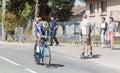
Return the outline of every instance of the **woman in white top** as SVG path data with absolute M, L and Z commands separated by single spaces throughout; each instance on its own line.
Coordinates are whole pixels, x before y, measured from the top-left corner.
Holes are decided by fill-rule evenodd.
M 105 17 L 102 17 L 101 19 L 102 23 L 100 25 L 100 39 L 101 37 L 102 48 L 104 48 L 104 44 L 106 39 L 106 35 L 105 35 L 107 27 L 107 23 L 105 21 Z

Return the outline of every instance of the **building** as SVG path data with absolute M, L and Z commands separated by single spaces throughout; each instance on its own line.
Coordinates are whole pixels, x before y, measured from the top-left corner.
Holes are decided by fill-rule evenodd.
M 85 12 L 86 8 L 85 6 L 79 6 L 77 7 L 73 7 L 71 11 L 73 12 L 73 13 L 70 19 L 68 20 L 70 21 L 64 22 L 58 22 L 59 26 L 57 33 L 57 37 L 59 38 L 59 41 L 63 42 L 63 40 L 66 41 L 64 40 L 70 36 L 74 36 L 74 35 L 79 33 L 78 26 L 78 22 L 80 19 L 78 15 L 79 13 L 84 12 Z
M 78 30 L 74 28 L 77 27 L 75 25 L 78 21 L 79 23 L 80 18 L 79 18 L 78 14 L 82 12 L 85 12 L 86 8 L 85 6 L 80 6 L 76 7 L 73 7 L 71 11 L 73 12 L 73 13 L 70 19 L 68 20 L 70 21 L 65 22 L 67 23 L 61 22 L 57 23 L 60 25 L 58 29 L 59 36 L 60 34 L 63 35 L 65 31 L 64 32 L 64 28 L 66 27 L 66 34 L 69 35 L 74 35 L 75 31 L 76 31 Z M 64 26 L 64 25 L 65 25 L 65 26 Z
M 73 7 L 71 11 L 73 12 L 73 13 L 67 24 L 66 28 L 67 30 L 66 29 L 67 34 L 71 35 L 72 34 L 73 35 L 77 33 L 79 33 L 79 28 L 78 27 L 80 19 L 81 18 L 77 15 L 80 13 L 85 12 L 86 8 L 86 6 L 76 6 L 78 7 Z M 70 30 L 72 31 L 69 31 Z
M 80 6 L 76 7 L 73 7 L 71 11 L 73 12 L 72 16 L 73 15 L 70 19 L 69 22 L 78 22 L 80 18 L 79 18 L 78 14 L 82 12 L 85 12 L 86 8 L 86 6 Z
M 101 17 L 105 17 L 107 22 L 108 22 L 109 17 L 112 16 L 117 24 L 118 28 L 117 29 L 117 34 L 116 32 L 117 36 L 120 36 L 120 0 L 84 0 L 86 3 L 86 12 L 88 16 L 88 18 L 92 23 L 92 24 L 96 26 L 96 28 L 99 28 L 100 24 L 99 26 L 101 19 Z

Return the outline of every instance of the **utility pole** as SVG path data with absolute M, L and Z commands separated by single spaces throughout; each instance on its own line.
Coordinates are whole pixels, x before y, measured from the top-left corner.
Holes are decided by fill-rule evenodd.
M 39 7 L 38 9 L 39 5 L 39 0 L 36 0 L 35 11 L 35 17 L 36 19 L 39 15 L 38 16 L 39 11 Z
M 50 16 L 54 16 L 55 14 L 54 5 L 55 1 L 53 0 L 52 0 L 52 4 L 51 9 L 52 7 L 50 14 Z
M 6 0 L 2 0 L 2 40 L 5 40 L 5 36 L 4 27 L 4 15 L 6 11 Z

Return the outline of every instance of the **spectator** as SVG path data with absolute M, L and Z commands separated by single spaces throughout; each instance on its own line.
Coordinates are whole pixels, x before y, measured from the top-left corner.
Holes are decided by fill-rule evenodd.
M 108 37 L 107 41 L 109 45 L 110 50 L 114 49 L 113 48 L 113 45 L 115 33 L 116 29 L 116 25 L 114 21 L 113 17 L 109 17 L 109 24 L 108 25 L 106 35 L 107 33 L 107 39 Z
M 86 19 L 87 15 L 84 13 L 80 13 L 82 14 L 79 14 L 81 22 L 80 25 L 81 25 L 82 35 L 83 49 L 83 51 L 81 55 L 80 56 L 81 59 L 84 59 L 88 57 L 88 45 L 90 50 L 90 55 L 92 55 L 92 51 L 91 40 L 90 33 L 91 35 L 91 28 L 89 28 L 90 26 L 88 20 Z
M 58 26 L 58 24 L 57 24 L 54 16 L 51 16 L 50 18 L 51 20 L 50 25 L 49 29 L 50 27 L 50 33 L 51 31 L 50 35 L 51 37 L 50 42 L 50 46 L 54 45 L 53 44 L 53 39 L 56 43 L 56 45 L 59 45 L 59 43 L 56 37 L 56 33 Z
M 102 23 L 100 25 L 100 35 L 102 46 L 102 48 L 106 47 L 104 45 L 106 39 L 106 35 L 105 35 L 107 28 L 107 22 L 105 22 L 105 17 L 102 17 L 101 19 Z

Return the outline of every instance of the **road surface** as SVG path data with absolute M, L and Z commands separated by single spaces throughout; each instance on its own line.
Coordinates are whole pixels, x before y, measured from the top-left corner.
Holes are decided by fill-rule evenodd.
M 1 45 L 0 43 L 0 73 L 120 73 L 120 70 L 108 67 L 103 66 L 99 64 L 97 64 L 93 62 L 91 62 L 87 60 L 82 60 L 74 58 L 60 54 L 53 51 L 52 52 L 52 59 L 51 63 L 52 61 L 50 68 L 46 68 L 45 66 L 41 65 L 36 65 L 34 61 L 33 52 L 33 44 L 29 45 L 31 44 L 6 44 L 2 43 Z M 51 49 L 52 51 L 52 48 Z

